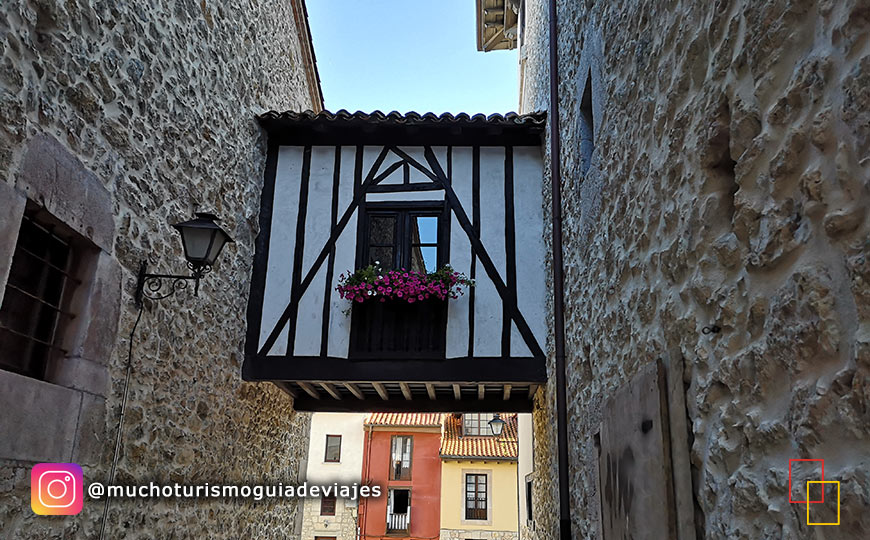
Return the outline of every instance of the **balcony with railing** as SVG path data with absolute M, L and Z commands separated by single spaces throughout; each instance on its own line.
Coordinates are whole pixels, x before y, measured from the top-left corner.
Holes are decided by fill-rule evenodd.
M 410 508 L 408 508 L 408 513 L 400 514 L 388 514 L 387 519 L 387 527 L 386 531 L 388 534 L 403 533 L 407 533 L 409 525 L 409 516 Z

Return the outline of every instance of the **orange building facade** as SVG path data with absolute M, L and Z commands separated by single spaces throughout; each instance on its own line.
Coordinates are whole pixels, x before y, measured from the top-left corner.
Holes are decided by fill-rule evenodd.
M 363 450 L 362 484 L 381 486 L 382 495 L 378 498 L 361 499 L 359 510 L 361 540 L 431 540 L 439 538 L 440 530 L 441 462 L 440 456 L 442 413 L 374 413 L 365 420 L 365 438 Z

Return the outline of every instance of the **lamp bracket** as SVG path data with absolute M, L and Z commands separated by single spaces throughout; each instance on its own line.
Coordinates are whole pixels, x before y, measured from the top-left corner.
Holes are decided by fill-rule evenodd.
M 211 271 L 211 266 L 187 264 L 192 275 L 156 274 L 147 272 L 147 263 L 143 260 L 140 264 L 134 300 L 136 306 L 141 307 L 143 299 L 160 300 L 172 296 L 179 291 L 187 289 L 188 281 L 194 281 L 194 296 L 198 295 L 199 282 L 203 276 Z

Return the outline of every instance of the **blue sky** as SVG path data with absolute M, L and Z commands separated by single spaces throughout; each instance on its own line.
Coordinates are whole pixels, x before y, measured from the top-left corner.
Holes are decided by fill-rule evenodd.
M 475 0 L 308 0 L 307 5 L 314 46 L 326 107 L 330 112 L 341 109 L 370 111 L 429 112 L 503 113 L 517 110 L 518 92 L 516 50 L 483 53 L 476 50 Z

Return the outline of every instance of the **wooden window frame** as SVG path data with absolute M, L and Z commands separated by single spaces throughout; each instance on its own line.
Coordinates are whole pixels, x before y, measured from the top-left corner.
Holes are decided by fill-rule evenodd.
M 387 526 L 387 534 L 391 534 L 402 531 L 408 531 L 410 527 L 410 516 L 412 509 L 412 487 L 410 486 L 404 486 L 390 487 L 388 490 L 386 516 L 388 521 Z M 391 505 L 395 504 L 395 491 L 404 491 L 408 492 L 407 511 L 405 514 L 394 514 Z M 405 520 L 406 528 L 390 529 L 389 517 L 392 515 L 402 515 L 406 516 Z
M 393 435 L 391 438 L 389 469 L 389 479 L 395 481 L 411 481 L 412 477 L 413 460 L 414 438 L 412 435 Z M 408 469 L 402 468 L 403 473 L 406 469 L 408 474 L 402 474 L 396 475 L 395 460 L 396 439 L 409 439 L 410 443 L 408 453 Z M 402 455 L 405 454 L 403 450 Z
M 487 521 L 489 518 L 489 510 L 490 504 L 488 492 L 490 480 L 488 474 L 484 473 L 465 473 L 463 478 L 464 486 L 463 490 L 465 495 L 463 500 L 464 518 L 467 521 Z M 468 481 L 469 477 L 475 477 L 473 494 L 475 495 L 474 501 L 477 501 L 481 491 L 478 489 L 480 486 L 479 478 L 483 478 L 483 487 L 482 491 L 483 497 L 484 507 L 481 509 L 476 506 L 470 509 L 468 505 L 469 499 Z M 482 510 L 483 517 L 478 513 Z
M 341 451 L 342 435 L 327 434 L 325 439 L 324 462 L 327 463 L 340 463 L 341 459 Z M 329 444 L 330 438 L 338 438 L 338 456 L 334 459 L 329 459 Z
M 374 263 L 370 254 L 370 247 L 393 247 L 392 269 L 411 268 L 411 255 L 414 246 L 411 239 L 411 218 L 416 217 L 434 217 L 438 219 L 436 244 L 426 243 L 421 245 L 437 247 L 436 270 L 447 264 L 447 257 L 449 237 L 447 229 L 449 214 L 444 201 L 409 201 L 407 202 L 370 202 L 360 206 L 361 227 L 358 232 L 357 268 L 362 268 Z M 371 218 L 383 216 L 394 216 L 396 220 L 392 246 L 370 245 Z
M 320 516 L 335 516 L 336 514 L 337 497 L 333 495 L 328 497 L 324 496 L 321 497 L 320 512 Z

